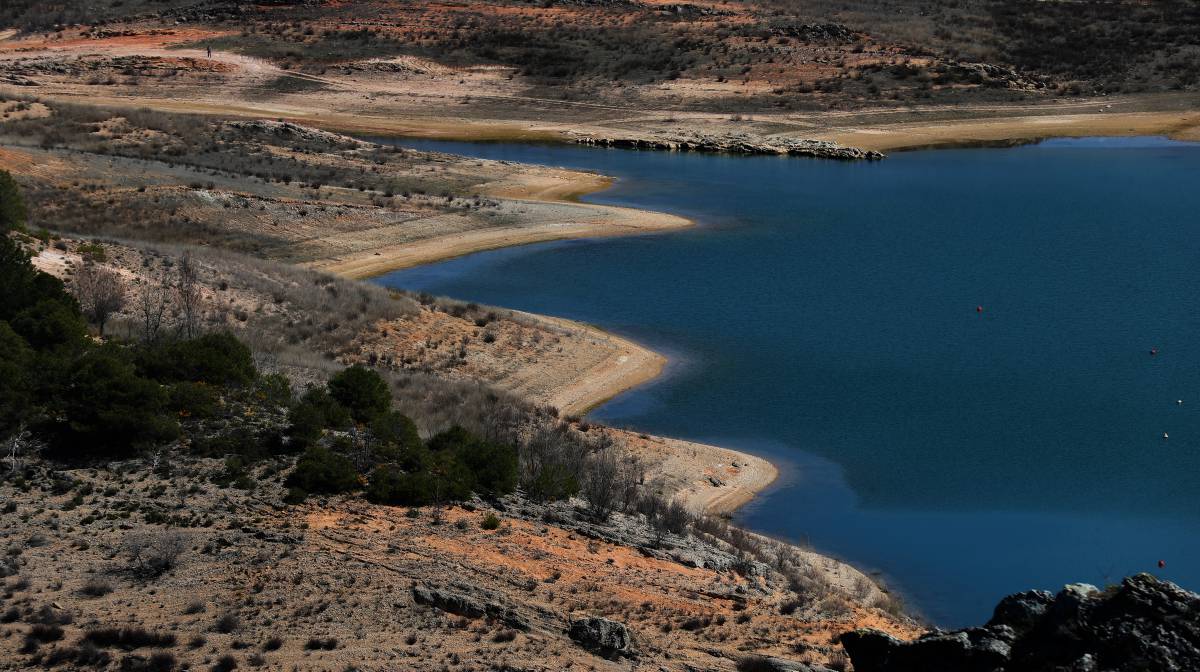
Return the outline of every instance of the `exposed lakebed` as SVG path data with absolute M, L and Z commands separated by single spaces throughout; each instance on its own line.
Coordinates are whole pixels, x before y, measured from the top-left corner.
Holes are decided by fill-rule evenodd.
M 917 609 L 942 626 L 984 621 L 999 596 L 1030 587 L 1054 589 L 1074 580 L 1103 584 L 1145 570 L 1192 588 L 1200 586 L 1200 176 L 1200 146 L 1150 139 L 1087 139 L 1012 148 L 915 151 L 872 163 L 602 150 L 563 146 L 405 141 L 406 146 L 489 158 L 590 169 L 619 178 L 614 187 L 583 200 L 666 211 L 694 218 L 699 227 L 667 234 L 541 244 L 484 253 L 378 277 L 383 284 L 581 320 L 633 337 L 673 358 L 666 376 L 600 406 L 591 415 L 607 423 L 754 452 L 779 464 L 782 479 L 736 515 L 740 523 L 882 571 Z

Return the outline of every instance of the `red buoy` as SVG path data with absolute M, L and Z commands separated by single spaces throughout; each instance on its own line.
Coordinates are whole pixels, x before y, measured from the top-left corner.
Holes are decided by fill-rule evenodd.
M 1157 563 L 1158 568 L 1161 569 L 1165 568 L 1165 561 L 1160 559 Z

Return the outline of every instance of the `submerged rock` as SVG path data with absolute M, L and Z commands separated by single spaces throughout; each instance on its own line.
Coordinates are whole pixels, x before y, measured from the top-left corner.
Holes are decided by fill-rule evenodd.
M 576 143 L 604 147 L 644 150 L 741 154 L 756 155 L 785 155 L 844 160 L 878 160 L 886 157 L 880 152 L 839 145 L 833 142 L 814 140 L 778 139 L 739 133 L 724 135 L 684 134 L 649 137 L 597 137 L 589 135 L 577 136 Z
M 990 621 L 983 627 L 947 632 L 932 632 L 906 643 L 881 632 L 866 629 L 844 634 L 841 640 L 857 672 L 1142 672 L 1183 672 L 1200 670 L 1200 596 L 1144 573 L 1125 579 L 1121 585 L 1103 592 L 1087 584 L 1071 584 L 1054 596 L 1038 590 L 1010 595 L 999 602 Z

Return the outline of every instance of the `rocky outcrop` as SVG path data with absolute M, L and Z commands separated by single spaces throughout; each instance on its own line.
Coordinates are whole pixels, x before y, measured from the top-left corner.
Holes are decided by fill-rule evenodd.
M 884 158 L 883 153 L 852 147 L 845 147 L 832 142 L 815 140 L 777 139 L 738 133 L 718 136 L 700 134 L 653 137 L 598 137 L 590 135 L 578 135 L 575 141 L 580 144 L 603 147 L 643 150 L 741 154 L 752 155 L 784 155 L 843 160 L 878 160 Z
M 222 135 L 232 135 L 243 141 L 255 139 L 269 141 L 283 140 L 296 145 L 325 150 L 340 149 L 355 149 L 369 145 L 369 143 L 347 136 L 289 122 L 270 120 L 248 120 L 244 121 L 228 121 L 223 124 Z
M 843 43 L 852 42 L 856 37 L 855 33 L 843 24 L 833 23 L 802 23 L 789 22 L 773 25 L 771 29 L 774 34 L 797 39 L 808 42 L 817 41 L 827 41 Z
M 482 600 L 457 593 L 421 586 L 413 586 L 412 591 L 414 601 L 418 604 L 435 607 L 443 611 L 468 618 L 481 618 L 485 616 L 505 624 L 509 627 L 525 631 L 530 629 L 529 621 L 516 610 L 499 602 Z
M 806 664 L 791 660 L 776 657 L 756 656 L 748 656 L 739 660 L 737 666 L 738 672 L 834 672 L 825 666 Z
M 1103 592 L 1087 584 L 1071 584 L 1055 595 L 1034 590 L 1010 596 L 1000 602 L 986 626 L 949 632 L 932 632 L 907 643 L 875 630 L 856 630 L 840 638 L 857 672 L 1184 672 L 1200 670 L 1200 596 L 1143 573 L 1124 580 L 1120 586 Z
M 636 653 L 630 633 L 624 624 L 601 617 L 588 617 L 572 621 L 568 630 L 568 636 L 583 648 L 609 659 L 616 659 L 622 657 L 634 657 Z

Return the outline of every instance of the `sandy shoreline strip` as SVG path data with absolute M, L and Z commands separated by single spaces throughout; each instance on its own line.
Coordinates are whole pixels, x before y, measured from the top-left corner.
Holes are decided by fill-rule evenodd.
M 570 203 L 574 207 L 599 215 L 585 220 L 579 219 L 518 226 L 481 229 L 438 236 L 344 255 L 307 264 L 312 268 L 354 279 L 365 279 L 389 272 L 442 261 L 478 252 L 516 246 L 561 240 L 643 234 L 685 228 L 692 225 L 689 220 L 672 215 L 619 207 L 577 203 Z M 547 202 L 534 199 L 519 199 L 529 202 Z
M 1010 143 L 1033 142 L 1051 138 L 1162 136 L 1181 141 L 1200 141 L 1200 112 L 1098 112 L 992 117 L 976 119 L 962 119 L 915 123 L 889 123 L 824 129 L 815 134 L 816 138 L 834 140 L 845 145 L 886 152 Z

